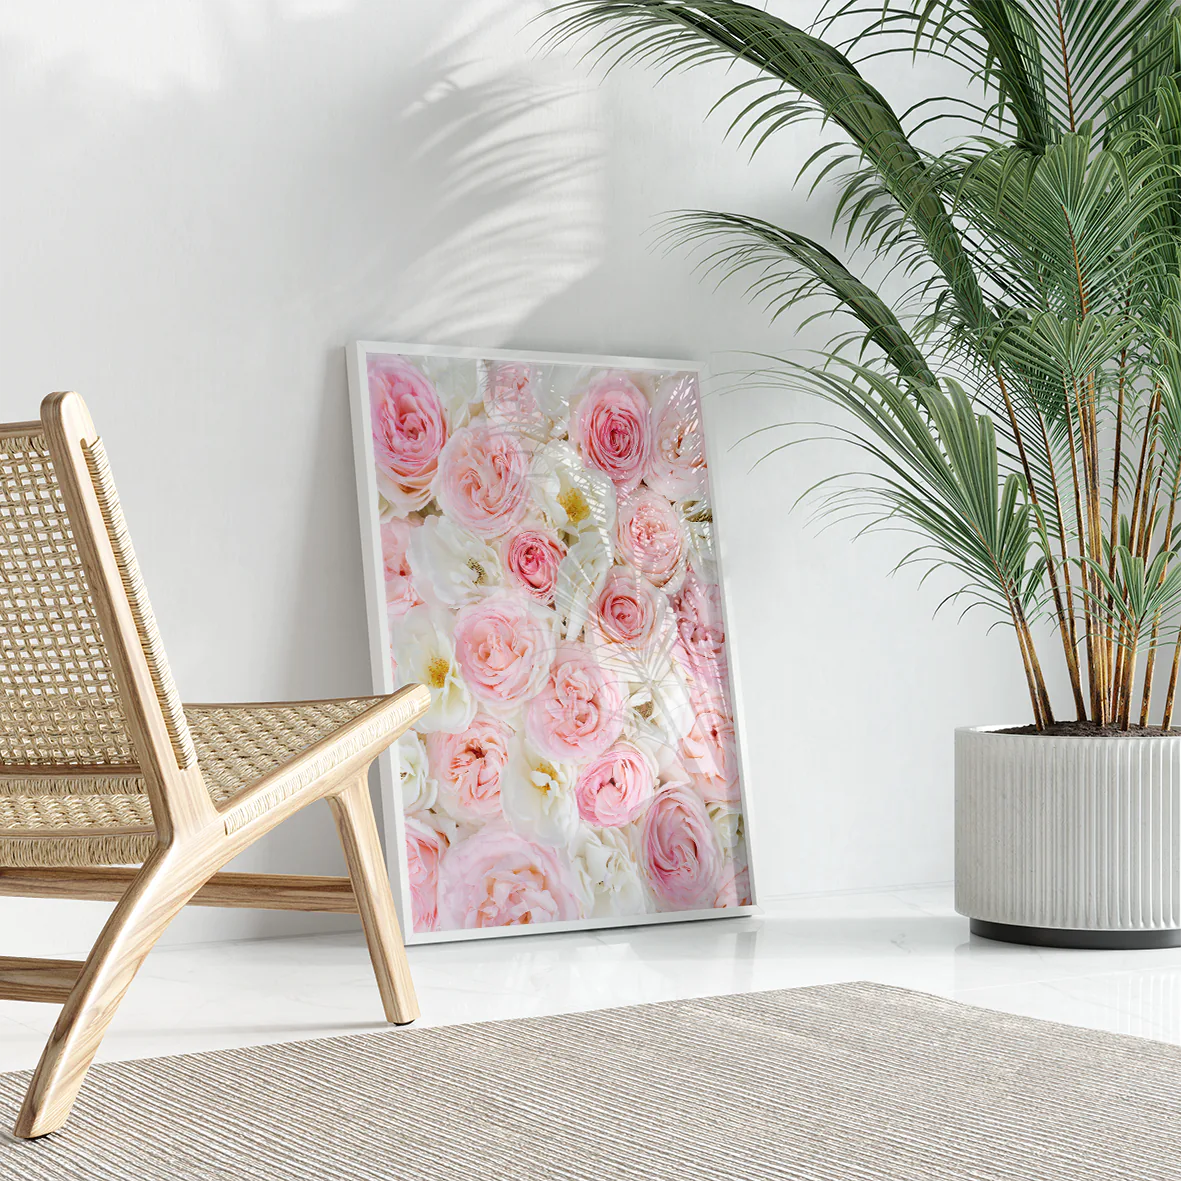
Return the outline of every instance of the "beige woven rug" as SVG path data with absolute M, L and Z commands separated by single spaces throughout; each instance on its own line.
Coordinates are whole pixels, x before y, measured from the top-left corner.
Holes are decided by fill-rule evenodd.
M 885 986 L 858 983 L 652 1005 L 563 1016 L 375 1034 L 104 1065 L 94 1069 L 65 1131 L 34 1143 L 0 1137 L 0 1177 L 5 1181 L 353 1181 L 625 1181 L 804 1181 L 1177 1181 L 1181 1176 L 1181 1048 L 1005 1015 Z M 0 1075 L 0 1126 L 10 1128 L 27 1074 Z

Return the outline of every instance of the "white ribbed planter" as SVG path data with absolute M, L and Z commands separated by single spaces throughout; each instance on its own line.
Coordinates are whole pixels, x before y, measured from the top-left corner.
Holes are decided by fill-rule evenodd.
M 998 733 L 995 727 L 957 729 L 955 739 L 956 910 L 970 918 L 974 933 L 1012 941 L 1063 946 L 1132 948 L 1181 945 L 1181 737 L 1046 737 Z

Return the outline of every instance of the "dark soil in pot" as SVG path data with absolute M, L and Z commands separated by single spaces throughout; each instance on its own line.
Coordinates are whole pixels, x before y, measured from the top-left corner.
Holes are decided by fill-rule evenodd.
M 1167 729 L 1155 726 L 1131 726 L 1125 730 L 1115 725 L 1097 725 L 1090 722 L 1068 721 L 1059 721 L 1040 731 L 1033 724 L 1003 729 L 995 732 L 1005 734 L 1081 738 L 1110 737 L 1121 738 L 1176 736 L 1181 735 L 1181 728 L 1174 727 Z

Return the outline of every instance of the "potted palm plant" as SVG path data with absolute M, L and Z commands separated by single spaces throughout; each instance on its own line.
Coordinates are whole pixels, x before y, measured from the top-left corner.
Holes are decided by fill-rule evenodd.
M 839 410 L 838 436 L 870 458 L 870 472 L 824 482 L 818 511 L 853 515 L 919 535 L 906 562 L 954 570 L 962 606 L 981 605 L 1011 630 L 1029 691 L 1030 723 L 956 732 L 956 904 L 978 934 L 1021 942 L 1098 948 L 1181 945 L 1181 730 L 1173 729 L 1181 651 L 1181 21 L 1173 0 L 891 0 L 872 5 L 835 0 L 812 31 L 734 0 L 573 0 L 554 9 L 553 39 L 581 41 L 610 61 L 645 63 L 662 71 L 721 61 L 734 132 L 765 152 L 783 128 L 817 114 L 824 134 L 811 166 L 838 189 L 835 214 L 849 241 L 910 276 L 904 290 L 878 291 L 828 248 L 791 229 L 737 212 L 689 211 L 671 216 L 668 240 L 700 251 L 705 270 L 722 279 L 740 275 L 775 314 L 799 302 L 829 299 L 834 333 L 818 364 L 786 358 L 761 368 L 757 379 L 808 391 Z M 890 53 L 938 55 L 964 70 L 963 96 L 927 102 L 900 117 L 854 62 Z M 1060 661 L 1071 696 L 1061 719 L 1047 687 L 1048 660 Z M 941 123 L 940 151 L 920 147 L 930 123 Z

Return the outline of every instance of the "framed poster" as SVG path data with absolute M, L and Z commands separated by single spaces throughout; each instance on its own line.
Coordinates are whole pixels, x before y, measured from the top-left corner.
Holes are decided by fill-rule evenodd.
M 380 763 L 389 860 L 408 942 L 621 925 L 746 913 L 753 907 L 738 736 L 700 406 L 701 368 L 690 362 L 585 357 L 357 341 L 348 353 L 375 689 L 382 693 L 419 681 L 433 693 L 429 714 Z

